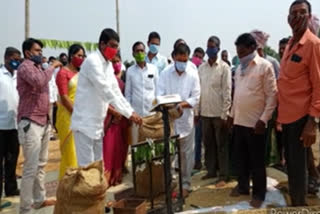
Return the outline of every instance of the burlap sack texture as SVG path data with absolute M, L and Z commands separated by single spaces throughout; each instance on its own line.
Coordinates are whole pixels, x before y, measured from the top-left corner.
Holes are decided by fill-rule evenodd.
M 83 168 L 68 169 L 65 175 L 59 183 L 57 191 L 57 203 L 54 210 L 54 214 L 104 214 L 105 198 L 106 191 L 108 187 L 104 174 L 103 169 L 103 165 L 102 161 L 97 161 Z
M 160 139 L 164 137 L 164 126 L 162 118 L 162 112 L 157 112 L 156 114 L 148 116 L 143 118 L 143 125 L 139 129 L 139 142 L 144 141 L 149 138 L 154 139 Z M 146 167 L 141 171 L 136 172 L 136 195 L 142 197 L 150 197 L 150 190 L 151 186 L 149 181 L 150 175 L 150 169 L 146 164 Z M 152 193 L 153 197 L 157 196 L 165 191 L 164 176 L 164 172 L 162 163 L 152 163 L 152 181 L 153 179 L 152 188 Z M 182 116 L 175 107 L 169 110 L 170 134 L 172 137 L 174 134 L 174 120 Z
M 162 118 L 162 114 L 161 112 L 157 112 L 156 114 L 148 116 L 143 118 L 143 124 L 139 129 L 139 142 L 145 141 L 148 138 L 154 139 L 158 139 L 163 138 L 164 134 L 164 126 Z M 181 115 L 176 108 L 173 108 L 169 110 L 170 133 L 171 137 L 174 133 L 174 120 L 180 117 L 181 117 Z

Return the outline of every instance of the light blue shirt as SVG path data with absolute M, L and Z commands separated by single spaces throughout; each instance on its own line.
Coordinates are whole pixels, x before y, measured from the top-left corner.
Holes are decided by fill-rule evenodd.
M 280 71 L 280 65 L 277 59 L 275 59 L 275 58 L 268 55 L 266 55 L 265 59 L 269 61 L 273 66 L 275 74 L 276 79 L 278 79 Z
M 4 67 L 6 66 L 2 66 L 0 69 L 0 130 L 8 130 L 17 129 L 17 111 L 18 107 L 19 97 L 16 87 L 16 70 L 13 75 Z
M 147 54 L 146 58 L 146 62 L 149 63 L 150 63 L 156 66 L 158 70 L 160 76 L 161 73 L 167 66 L 168 65 L 167 58 L 163 56 L 159 53 L 157 55 L 153 57 L 151 61 L 150 60 Z
M 128 101 L 136 112 L 142 117 L 150 115 L 150 110 L 152 106 L 152 103 L 155 98 L 156 92 L 156 88 L 158 77 L 158 70 L 154 65 L 146 63 L 146 66 L 142 69 L 136 64 L 128 68 L 126 75 L 125 96 Z

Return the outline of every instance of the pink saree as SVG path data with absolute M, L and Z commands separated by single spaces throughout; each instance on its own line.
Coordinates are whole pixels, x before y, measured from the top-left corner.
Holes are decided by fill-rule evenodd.
M 119 123 L 113 123 L 113 116 L 109 113 L 108 113 L 104 123 L 105 131 L 105 135 L 103 139 L 103 156 L 105 171 L 105 175 L 108 182 L 110 186 L 114 186 L 120 184 L 122 181 L 122 172 L 127 156 L 128 149 L 127 138 L 126 134 L 128 126 L 128 121 L 124 116 Z M 117 78 L 121 91 L 124 92 L 124 85 L 123 81 Z

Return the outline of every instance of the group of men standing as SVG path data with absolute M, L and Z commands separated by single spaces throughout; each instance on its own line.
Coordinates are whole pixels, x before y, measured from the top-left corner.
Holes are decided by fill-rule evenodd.
M 199 147 L 199 135 L 202 135 L 205 148 L 205 164 L 207 172 L 203 179 L 219 177 L 217 185 L 224 186 L 228 176 L 228 135 L 232 125 L 238 184 L 230 194 L 235 197 L 250 194 L 250 178 L 252 178 L 252 199 L 250 203 L 253 207 L 260 207 L 265 199 L 266 189 L 265 151 L 266 147 L 266 129 L 273 114 L 277 108 L 277 126 L 282 133 L 281 140 L 284 146 L 286 165 L 288 170 L 290 194 L 293 206 L 306 206 L 305 200 L 307 176 L 306 161 L 306 148 L 315 143 L 317 125 L 320 114 L 320 40 L 310 31 L 308 23 L 311 17 L 311 4 L 305 0 L 295 0 L 290 7 L 288 19 L 293 35 L 283 52 L 280 68 L 278 64 L 259 51 L 260 40 L 256 33 L 245 33 L 239 36 L 235 43 L 240 63 L 234 74 L 234 88 L 232 84 L 232 72 L 227 60 L 219 59 L 220 39 L 216 36 L 212 36 L 208 39 L 206 53 L 209 59 L 203 63 L 204 51 L 200 48 L 196 49 L 190 62 L 190 49 L 184 40 L 178 39 L 174 45 L 172 55 L 174 63 L 168 65 L 166 58 L 159 54 L 160 36 L 157 32 L 150 33 L 147 45 L 149 49 L 147 54 L 144 42 L 136 42 L 131 49 L 136 63 L 127 70 L 125 95 L 122 94 L 117 84 L 111 61 L 117 55 L 120 39 L 116 32 L 111 29 L 104 29 L 100 36 L 97 51 L 90 54 L 81 66 L 73 111 L 71 128 L 75 137 L 78 166 L 84 166 L 96 160 L 102 160 L 103 121 L 106 115 L 106 110 L 110 104 L 122 115 L 137 125 L 142 125 L 142 117 L 150 115 L 149 111 L 156 96 L 175 94 L 179 94 L 183 100 L 177 107 L 183 115 L 175 121 L 175 134 L 178 134 L 181 147 L 183 186 L 183 196 L 187 197 L 191 189 L 191 172 L 195 162 L 199 164 L 199 150 L 196 145 L 196 158 L 194 158 L 194 140 Z M 46 200 L 44 184 L 44 170 L 48 157 L 49 127 L 49 90 L 48 86 L 55 69 L 62 66 L 61 62 L 53 61 L 47 69 L 41 68 L 43 43 L 34 39 L 27 39 L 22 46 L 24 61 L 20 64 L 21 53 L 16 48 L 7 48 L 5 55 L 5 63 L 0 72 L 0 87 L 1 91 L 0 108 L 0 120 L 1 162 L 5 160 L 5 195 L 19 195 L 15 177 L 15 170 L 20 143 L 25 158 L 21 186 L 20 213 L 25 214 L 31 212 L 31 208 L 39 208 L 54 204 L 55 200 Z M 4 172 L 0 166 L 0 177 Z

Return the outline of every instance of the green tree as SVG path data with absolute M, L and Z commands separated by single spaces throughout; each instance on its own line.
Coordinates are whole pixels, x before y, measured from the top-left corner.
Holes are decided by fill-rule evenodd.
M 264 48 L 264 52 L 265 54 L 275 58 L 279 60 L 280 58 L 278 53 L 273 49 L 269 46 L 267 46 Z

